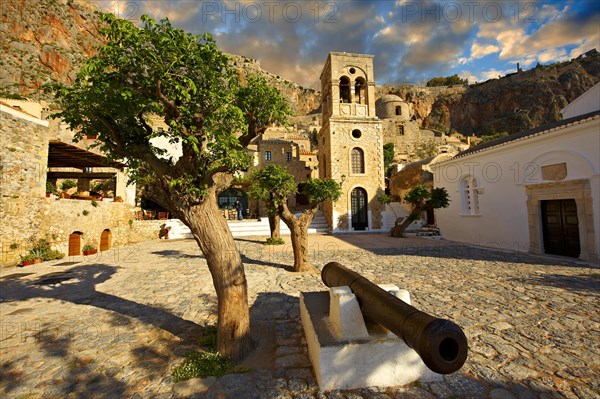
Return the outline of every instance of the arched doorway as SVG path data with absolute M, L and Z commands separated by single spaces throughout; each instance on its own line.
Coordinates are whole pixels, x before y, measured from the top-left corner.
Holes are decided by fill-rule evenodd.
M 365 230 L 368 226 L 367 192 L 363 188 L 357 187 L 352 190 L 351 195 L 351 204 L 352 226 L 353 230 Z
M 101 233 L 100 240 L 100 251 L 106 251 L 110 249 L 111 248 L 112 238 L 112 233 L 110 229 L 106 229 Z
M 75 231 L 69 235 L 68 246 L 68 256 L 76 256 L 81 255 L 81 237 L 84 233 L 77 231 Z

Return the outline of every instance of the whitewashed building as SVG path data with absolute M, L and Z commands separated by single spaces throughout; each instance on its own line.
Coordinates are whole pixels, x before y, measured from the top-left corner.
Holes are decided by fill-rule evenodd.
M 445 187 L 451 199 L 449 208 L 437 210 L 436 221 L 443 237 L 450 240 L 524 252 L 564 255 L 590 261 L 598 261 L 600 256 L 600 113 L 597 98 L 600 85 L 596 85 L 562 111 L 570 118 L 483 144 L 460 153 L 451 159 L 432 166 L 435 187 Z M 595 104 L 591 113 L 590 103 Z

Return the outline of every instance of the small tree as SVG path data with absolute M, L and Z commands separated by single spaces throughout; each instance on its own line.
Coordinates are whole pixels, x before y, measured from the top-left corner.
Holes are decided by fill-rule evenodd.
M 257 76 L 249 76 L 242 82 L 227 55 L 219 51 L 211 35 L 192 35 L 174 27 L 166 19 L 158 22 L 145 15 L 141 17 L 143 27 L 139 28 L 129 21 L 117 18 L 112 14 L 100 14 L 105 27 L 100 32 L 107 38 L 98 55 L 88 60 L 71 86 L 53 85 L 62 111 L 54 115 L 63 119 L 76 132 L 75 139 L 81 139 L 86 135 L 97 135 L 97 144 L 110 158 L 123 160 L 129 168 L 130 178 L 147 186 L 146 195 L 169 211 L 189 227 L 206 260 L 217 295 L 218 307 L 217 350 L 223 355 L 239 361 L 252 349 L 246 279 L 240 254 L 217 204 L 217 194 L 229 186 L 235 172 L 250 167 L 251 158 L 246 149 L 249 142 L 275 123 L 284 123 L 290 110 L 286 101 L 277 90 L 268 86 L 265 79 Z M 165 150 L 152 144 L 154 137 L 181 144 L 182 154 L 179 159 L 170 158 Z M 154 130 L 151 124 L 154 118 L 160 118 L 169 128 L 164 130 Z
M 286 169 L 281 166 L 272 164 L 255 173 L 254 177 L 255 185 L 259 185 L 261 191 L 273 194 L 269 199 L 279 215 L 290 230 L 294 259 L 294 271 L 300 272 L 311 270 L 308 261 L 308 227 L 312 221 L 321 203 L 326 200 L 337 200 L 341 195 L 341 190 L 338 182 L 330 179 L 310 179 L 304 183 L 302 193 L 309 200 L 309 207 L 297 217 L 288 209 L 287 202 L 288 196 L 296 193 L 297 189 L 292 175 L 288 173 Z
M 259 171 L 254 172 L 251 179 L 252 185 L 248 193 L 250 197 L 266 202 L 270 229 L 271 240 L 280 239 L 280 216 L 278 210 L 279 203 L 282 198 L 286 198 L 290 195 L 296 192 L 297 188 L 293 178 L 281 165 L 271 164 Z
M 385 176 L 389 178 L 392 174 L 393 171 L 392 164 L 394 160 L 395 152 L 395 147 L 394 143 L 389 142 L 391 143 L 388 143 L 384 144 L 383 148 L 384 154 L 384 168 Z
M 427 190 L 425 186 L 421 184 L 412 188 L 412 189 L 404 195 L 404 200 L 410 204 L 412 208 L 410 213 L 403 221 L 401 217 L 397 219 L 391 233 L 393 237 L 401 237 L 406 229 L 411 223 L 420 218 L 422 212 L 426 210 L 444 208 L 448 207 L 449 203 L 449 199 L 447 191 L 443 188 L 434 188 L 430 191 Z M 385 200 L 383 197 L 380 201 Z

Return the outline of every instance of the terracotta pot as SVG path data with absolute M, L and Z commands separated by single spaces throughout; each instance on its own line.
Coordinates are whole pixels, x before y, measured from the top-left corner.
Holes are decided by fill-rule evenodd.
M 87 256 L 96 254 L 97 253 L 97 249 L 93 249 L 95 250 L 89 250 L 83 251 L 83 255 Z
M 86 138 L 89 139 L 95 139 L 98 137 L 95 135 L 87 135 Z
M 33 260 L 30 260 L 26 261 L 22 261 L 20 265 L 22 267 L 30 265 L 33 265 L 35 261 Z
M 123 203 L 123 199 L 115 199 L 114 202 L 116 202 Z
M 34 264 L 37 264 L 42 263 L 43 260 L 41 258 L 37 258 L 34 260 Z

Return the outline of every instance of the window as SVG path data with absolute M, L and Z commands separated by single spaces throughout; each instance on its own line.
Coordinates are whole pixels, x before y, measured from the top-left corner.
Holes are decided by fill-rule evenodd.
M 358 129 L 354 129 L 351 134 L 352 134 L 352 137 L 356 138 L 354 139 L 359 139 L 362 135 L 361 131 Z
M 478 197 L 479 193 L 477 179 L 472 176 L 467 176 L 461 180 L 460 184 L 461 200 L 461 213 L 464 215 L 479 215 L 479 202 Z
M 286 152 L 286 160 L 287 162 L 291 162 L 292 160 L 292 153 L 290 152 Z
M 358 174 L 359 173 L 365 173 L 364 158 L 364 153 L 362 149 L 358 148 L 354 148 L 352 149 L 351 158 L 351 169 L 352 173 Z
M 350 103 L 350 81 L 348 77 L 344 76 L 340 78 L 339 90 L 340 88 L 340 102 L 345 103 Z
M 159 133 L 160 133 L 164 132 L 164 128 L 162 127 L 158 127 L 157 129 Z
M 271 151 L 266 151 L 265 154 L 265 159 L 266 161 L 270 161 L 271 159 Z
M 398 127 L 398 134 L 402 136 L 404 135 L 404 127 L 405 126 L 401 125 L 399 126 Z
M 402 110 L 401 106 L 396 106 L 395 109 L 395 115 L 398 116 L 402 115 Z

